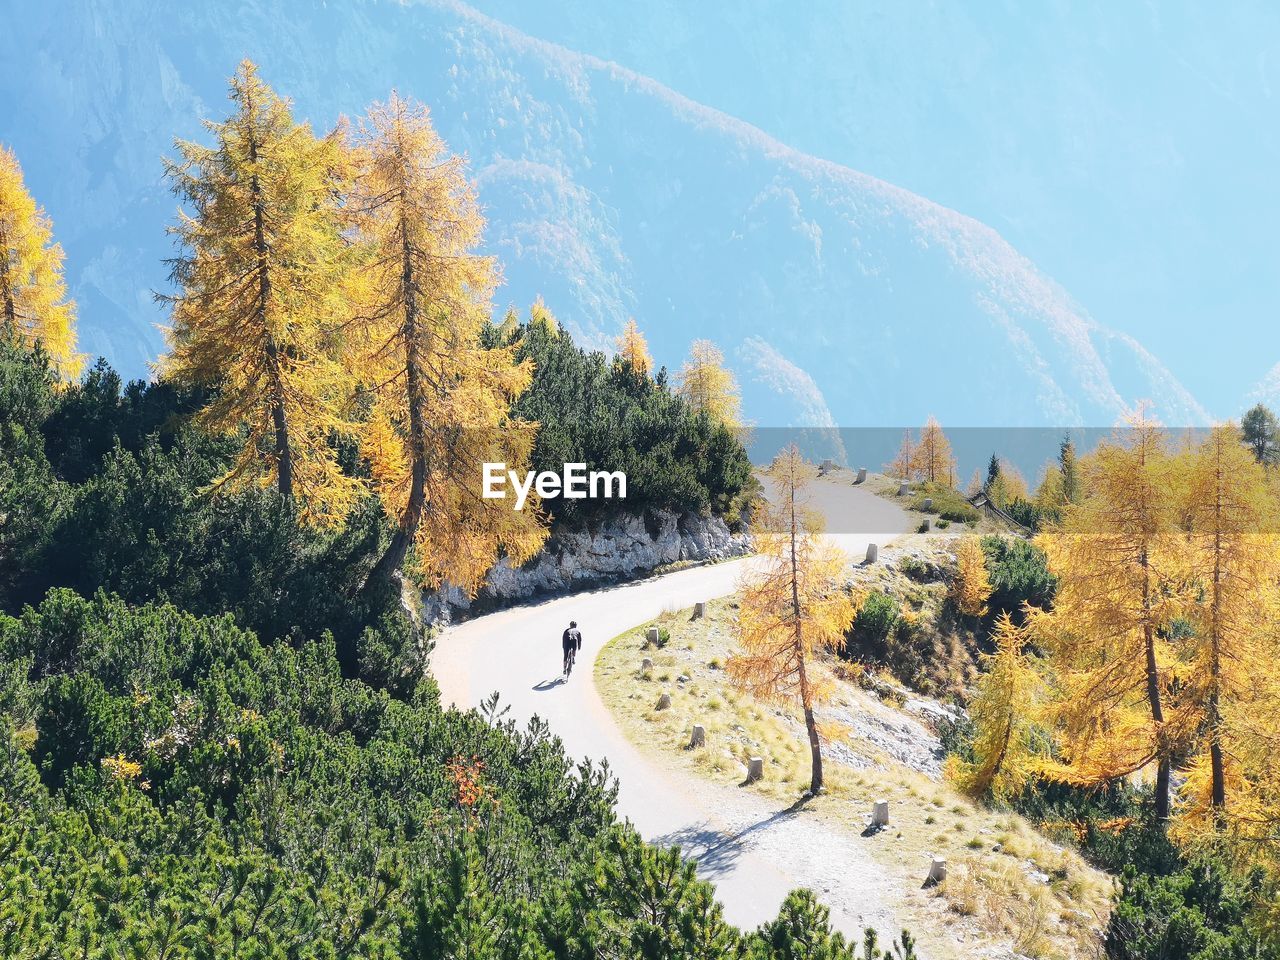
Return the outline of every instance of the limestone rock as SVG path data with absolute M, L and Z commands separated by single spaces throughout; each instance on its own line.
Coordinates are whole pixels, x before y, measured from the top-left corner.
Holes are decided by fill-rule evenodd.
M 486 607 L 505 606 L 537 597 L 570 592 L 591 584 L 621 581 L 645 574 L 657 568 L 682 561 L 715 561 L 744 555 L 750 551 L 750 538 L 745 534 L 732 534 L 723 518 L 663 510 L 647 510 L 640 513 L 619 513 L 604 521 L 578 529 L 556 529 L 540 553 L 522 567 L 514 568 L 505 558 L 490 570 L 475 603 Z M 429 622 L 448 622 L 454 612 L 467 612 L 473 605 L 465 593 L 448 584 L 424 598 L 425 619 Z

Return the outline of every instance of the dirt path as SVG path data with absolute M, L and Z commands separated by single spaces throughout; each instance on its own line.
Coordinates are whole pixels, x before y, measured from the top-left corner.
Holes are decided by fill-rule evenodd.
M 433 654 L 432 666 L 445 702 L 472 708 L 495 690 L 520 723 L 535 715 L 544 718 L 572 756 L 606 760 L 620 784 L 618 809 L 650 842 L 676 844 L 699 860 L 699 874 L 715 883 L 728 920 L 747 929 L 773 917 L 789 889 L 810 887 L 831 907 L 833 925 L 852 936 L 869 924 L 888 934 L 898 930 L 893 903 L 882 894 L 889 888 L 881 868 L 846 839 L 814 832 L 802 810 L 788 810 L 745 789 L 724 788 L 653 763 L 623 737 L 592 683 L 591 664 L 608 639 L 666 610 L 674 610 L 731 593 L 751 559 L 681 571 L 641 582 L 587 592 L 491 614 L 446 630 Z M 813 503 L 833 521 L 833 540 L 859 560 L 871 541 L 883 545 L 910 526 L 909 517 L 893 504 L 849 484 L 847 473 L 842 482 L 817 481 Z M 567 683 L 560 681 L 560 634 L 571 618 L 578 621 L 585 638 L 578 669 Z

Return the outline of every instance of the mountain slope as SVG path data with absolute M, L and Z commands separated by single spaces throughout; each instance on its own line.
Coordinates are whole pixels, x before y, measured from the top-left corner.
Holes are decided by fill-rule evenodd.
M 539 292 L 580 337 L 605 347 L 629 314 L 638 317 L 660 362 L 677 366 L 693 336 L 716 339 L 744 377 L 746 414 L 760 425 L 810 424 L 829 416 L 840 425 L 919 422 L 931 411 L 953 424 L 1107 424 L 1136 399 L 1151 398 L 1168 423 L 1202 423 L 1205 411 L 1135 340 L 1099 326 L 1060 288 L 986 226 L 877 179 L 800 153 L 741 123 L 622 68 L 536 40 L 448 0 L 403 5 L 376 0 L 318 8 L 308 4 L 247 2 L 231 10 L 127 0 L 108 6 L 80 0 L 66 9 L 26 12 L 0 46 L 0 87 L 19 108 L 4 129 L 67 247 L 76 294 L 82 303 L 84 345 L 136 373 L 160 345 L 150 291 L 164 286 L 165 226 L 175 206 L 160 180 L 160 160 L 173 136 L 200 136 L 198 117 L 224 113 L 223 81 L 241 55 L 258 59 L 268 80 L 296 99 L 298 112 L 322 127 L 396 88 L 427 102 L 451 148 L 467 151 L 490 220 L 489 245 L 503 260 L 508 282 L 499 299 L 524 305 Z
M 1245 406 L 1260 403 L 1275 407 L 1280 406 L 1280 363 L 1276 363 L 1267 373 L 1251 390 L 1243 402 Z
M 1273 90 L 1280 53 L 1280 8 L 1266 0 L 1240 0 L 1224 12 L 1197 4 L 1036 3 L 917 4 L 888 0 L 816 0 L 784 5 L 772 0 L 652 0 L 645 4 L 604 4 L 587 0 L 468 0 L 484 12 L 537 36 L 622 64 L 765 130 L 798 149 L 880 176 L 990 224 L 1100 317 L 1112 318 L 1161 356 L 1208 407 L 1233 411 L 1241 378 L 1256 379 L 1267 363 L 1232 350 L 1207 354 L 1192 335 L 1209 318 L 1224 341 L 1248 342 L 1280 305 L 1280 275 L 1273 269 L 1274 225 L 1280 214 L 1280 184 L 1274 174 L 1280 143 Z

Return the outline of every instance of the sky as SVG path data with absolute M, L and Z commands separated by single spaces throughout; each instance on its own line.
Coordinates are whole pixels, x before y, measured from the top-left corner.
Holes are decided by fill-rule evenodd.
M 529 33 L 643 72 L 694 99 L 752 123 L 790 145 L 892 182 L 989 224 L 1063 286 L 1096 320 L 1139 338 L 1217 416 L 1237 415 L 1251 389 L 1280 358 L 1280 275 L 1276 229 L 1280 212 L 1280 4 L 995 2 L 964 4 L 818 1 L 804 4 L 735 0 L 606 5 L 571 0 L 475 0 L 474 6 Z

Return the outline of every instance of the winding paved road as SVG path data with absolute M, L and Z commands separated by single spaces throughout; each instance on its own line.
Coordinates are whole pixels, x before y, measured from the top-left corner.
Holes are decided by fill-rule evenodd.
M 699 874 L 715 883 L 728 920 L 747 929 L 773 917 L 787 892 L 800 885 L 815 889 L 831 908 L 833 925 L 853 936 L 870 923 L 886 933 L 897 928 L 892 906 L 883 896 L 868 896 L 868 889 L 885 889 L 880 868 L 846 839 L 829 836 L 816 837 L 801 812 L 787 811 L 749 791 L 721 786 L 658 765 L 624 738 L 592 683 L 591 664 L 607 640 L 665 611 L 691 607 L 695 602 L 731 594 L 751 558 L 685 570 L 634 583 L 595 590 L 493 613 L 448 629 L 440 638 L 431 661 L 445 703 L 468 709 L 496 691 L 520 724 L 536 714 L 545 719 L 571 756 L 607 760 L 620 785 L 618 809 L 651 842 L 679 845 L 699 860 Z M 872 541 L 883 545 L 908 528 L 908 518 L 896 505 L 851 485 L 846 472 L 839 481 L 815 481 L 810 502 L 827 516 L 829 537 L 859 561 Z M 578 668 L 568 683 L 559 682 L 560 636 L 570 619 L 578 620 L 585 638 Z

